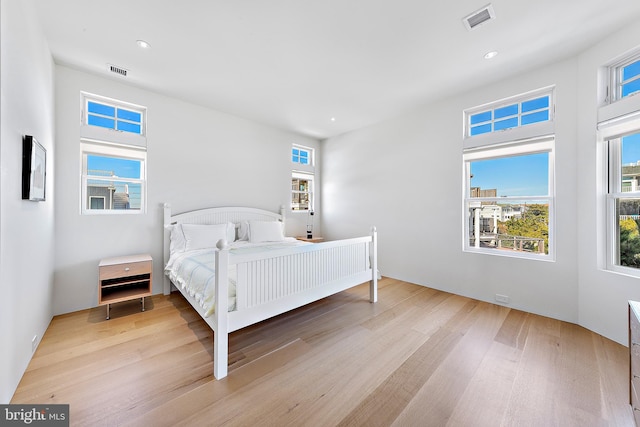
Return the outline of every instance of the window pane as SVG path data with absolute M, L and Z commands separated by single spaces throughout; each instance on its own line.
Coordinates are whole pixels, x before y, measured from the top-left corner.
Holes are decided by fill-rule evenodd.
M 622 199 L 617 201 L 616 212 L 618 236 L 619 236 L 618 254 L 618 265 L 635 268 L 640 268 L 640 199 Z
M 487 133 L 491 132 L 492 128 L 491 124 L 484 124 L 486 125 L 475 126 L 471 128 L 471 136 L 476 135 Z
M 502 130 L 510 128 L 517 127 L 518 125 L 518 119 L 519 118 L 515 117 L 514 118 L 506 119 L 507 120 L 496 121 L 494 125 L 494 131 Z
M 142 122 L 141 121 L 141 114 L 137 112 L 132 111 L 123 109 L 118 109 L 118 118 L 138 123 Z
M 128 178 L 141 179 L 141 161 L 121 158 L 92 155 L 87 155 L 87 174 L 93 176 L 109 176 L 123 178 Z
M 530 124 L 549 120 L 549 110 L 544 110 L 533 113 L 522 115 L 521 121 L 523 126 Z
M 303 165 L 308 165 L 309 163 L 309 152 L 308 152 L 304 150 L 300 150 L 300 152 L 299 163 Z
M 621 141 L 621 147 L 622 156 L 621 160 L 622 164 L 621 183 L 621 191 L 624 192 L 640 191 L 640 133 L 624 137 Z
M 545 108 L 549 108 L 549 96 L 539 98 L 523 102 L 522 105 L 522 113 Z
M 640 79 L 637 79 L 633 81 L 622 86 L 622 96 L 625 97 L 636 92 L 640 91 Z
M 488 112 L 485 112 L 473 115 L 470 118 L 471 125 L 472 125 L 489 121 L 493 120 L 492 119 L 492 112 L 490 111 L 486 111 Z
M 105 209 L 105 197 L 97 196 L 90 196 L 90 209 Z
M 90 125 L 102 127 L 111 129 L 115 129 L 115 121 L 112 119 L 102 117 L 93 115 L 89 115 L 88 118 L 88 124 Z
M 141 210 L 142 183 L 137 182 L 133 182 L 111 181 L 107 179 L 87 179 L 87 209 L 104 209 L 123 210 L 127 209 L 134 210 Z M 96 201 L 103 198 L 104 202 Z
M 636 76 L 640 75 L 640 60 L 637 61 L 624 67 L 623 70 L 623 80 L 625 81 L 630 79 Z
M 549 153 L 532 154 L 484 160 L 470 162 L 471 178 L 469 188 L 477 188 L 481 191 L 486 190 L 495 190 L 496 197 L 531 196 L 545 196 L 549 194 Z M 475 196 L 479 197 L 492 197 L 490 196 Z
M 494 112 L 494 119 L 498 119 L 510 116 L 517 115 L 518 113 L 518 104 L 514 104 L 509 106 L 497 109 Z
M 89 101 L 88 104 L 88 111 L 91 113 L 99 114 L 104 116 L 115 117 L 115 107 Z
M 511 251 L 548 254 L 549 248 L 549 204 L 547 199 L 536 201 L 522 201 L 512 200 L 507 203 L 479 202 L 472 202 L 469 208 L 469 243 L 471 247 L 492 249 L 504 251 Z
M 118 130 L 126 132 L 129 132 L 139 134 L 141 133 L 141 126 L 138 124 L 130 123 L 128 122 L 118 121 Z

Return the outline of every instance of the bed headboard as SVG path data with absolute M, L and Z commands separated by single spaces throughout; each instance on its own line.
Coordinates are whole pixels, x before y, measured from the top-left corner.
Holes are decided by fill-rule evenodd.
M 164 256 L 163 269 L 169 260 L 170 233 L 168 225 L 179 223 L 184 224 L 203 224 L 207 225 L 231 222 L 237 224 L 242 221 L 257 220 L 278 221 L 283 222 L 284 228 L 285 211 L 285 207 L 281 205 L 279 213 L 273 212 L 257 208 L 243 207 L 216 207 L 200 209 L 172 215 L 170 203 L 164 203 L 164 221 L 163 228 L 164 232 L 163 245 L 163 252 Z M 168 294 L 170 290 L 170 283 L 168 278 L 164 275 L 164 293 Z

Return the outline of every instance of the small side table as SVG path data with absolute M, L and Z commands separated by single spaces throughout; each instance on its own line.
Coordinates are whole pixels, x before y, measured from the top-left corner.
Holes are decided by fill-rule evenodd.
M 152 257 L 148 254 L 142 254 L 138 255 L 126 256 L 102 259 L 99 264 L 98 305 L 107 305 L 107 312 L 106 319 L 110 319 L 110 305 L 114 303 L 126 301 L 134 299 L 141 298 L 142 302 L 142 311 L 144 311 L 144 297 L 152 295 Z

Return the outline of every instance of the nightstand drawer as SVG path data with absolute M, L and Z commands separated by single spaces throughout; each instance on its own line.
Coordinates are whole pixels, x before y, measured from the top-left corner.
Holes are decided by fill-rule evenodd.
M 640 376 L 640 343 L 634 342 L 632 340 L 630 350 L 630 363 L 631 373 Z
M 100 280 L 103 280 L 115 278 L 120 278 L 124 276 L 132 276 L 151 273 L 152 265 L 151 261 L 145 261 L 141 262 L 137 262 L 117 264 L 112 265 L 100 266 Z

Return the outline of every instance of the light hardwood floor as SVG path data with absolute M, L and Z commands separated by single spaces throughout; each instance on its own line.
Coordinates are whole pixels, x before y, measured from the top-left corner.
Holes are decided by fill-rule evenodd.
M 531 426 L 634 426 L 628 399 L 628 358 L 626 348 L 579 326 L 387 278 L 380 281 L 379 303 L 369 304 L 366 284 L 231 334 L 229 377 L 217 382 L 212 375 L 212 332 L 179 294 L 148 298 L 146 312 L 139 312 L 139 301 L 112 306 L 110 321 L 106 321 L 104 307 L 54 317 L 15 394 L 12 403 L 69 403 L 71 425 L 86 426 L 119 425 L 142 426 Z

